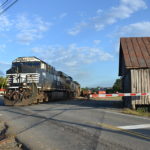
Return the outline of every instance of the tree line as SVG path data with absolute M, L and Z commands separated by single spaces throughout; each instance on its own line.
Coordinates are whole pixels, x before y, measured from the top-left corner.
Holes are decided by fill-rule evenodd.
M 5 77 L 0 77 L 0 90 L 2 88 L 6 88 L 7 82 Z
M 117 78 L 115 82 L 114 82 L 113 86 L 108 88 L 104 88 L 99 86 L 94 88 L 92 88 L 86 87 L 81 89 L 84 90 L 89 90 L 93 93 L 99 91 L 99 90 L 103 90 L 107 92 L 106 93 L 110 94 L 108 93 L 114 93 L 118 92 L 121 93 L 122 91 L 122 80 L 120 77 L 118 80 Z

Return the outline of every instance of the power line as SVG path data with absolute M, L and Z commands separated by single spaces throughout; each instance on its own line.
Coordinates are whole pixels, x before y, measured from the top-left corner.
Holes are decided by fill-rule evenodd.
M 2 14 L 15 4 L 18 0 L 12 0 L 14 1 L 9 0 L 5 0 L 0 6 L 0 16 Z
M 1 9 L 0 14 L 4 13 L 6 11 L 15 4 L 18 0 L 14 0 L 10 1 L 12 0 L 8 0 L 4 1 L 1 5 Z
M 0 2 L 1 6 L 0 4 L 0 8 L 4 6 L 4 5 L 8 3 L 8 0 L 5 1 L 1 4 Z

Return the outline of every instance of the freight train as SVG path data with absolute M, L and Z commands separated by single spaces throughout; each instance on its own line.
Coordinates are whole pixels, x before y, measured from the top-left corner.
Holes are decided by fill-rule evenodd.
M 7 105 L 27 105 L 35 103 L 43 102 L 52 101 L 60 99 L 66 99 L 79 96 L 80 94 L 80 84 L 72 79 L 73 78 L 64 73 L 60 71 L 56 71 L 54 67 L 50 65 L 36 57 L 17 57 L 12 63 L 12 65 L 10 69 L 6 71 L 7 83 L 7 88 L 4 97 L 4 104 Z

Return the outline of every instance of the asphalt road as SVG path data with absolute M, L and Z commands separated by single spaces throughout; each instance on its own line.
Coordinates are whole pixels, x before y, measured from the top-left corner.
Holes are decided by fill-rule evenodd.
M 0 98 L 0 118 L 6 121 L 10 127 L 9 132 L 16 134 L 20 141 L 26 145 L 29 148 L 33 150 L 126 150 L 130 149 L 139 150 L 148 150 L 150 146 L 150 118 L 139 117 L 135 116 L 122 114 L 118 112 L 118 102 L 99 101 L 85 100 L 76 100 L 60 101 L 42 104 L 28 106 L 22 107 L 13 107 L 3 106 L 3 101 L 1 96 Z

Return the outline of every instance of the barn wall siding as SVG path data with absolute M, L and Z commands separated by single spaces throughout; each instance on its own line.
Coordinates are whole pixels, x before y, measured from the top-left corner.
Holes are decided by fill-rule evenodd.
M 134 93 L 145 93 L 145 92 L 147 93 L 148 92 L 149 94 L 150 90 L 150 69 L 132 69 L 131 72 L 131 92 Z M 135 109 L 135 106 L 138 105 L 150 105 L 150 96 L 134 96 L 132 97 L 131 98 L 131 104 L 134 109 Z

